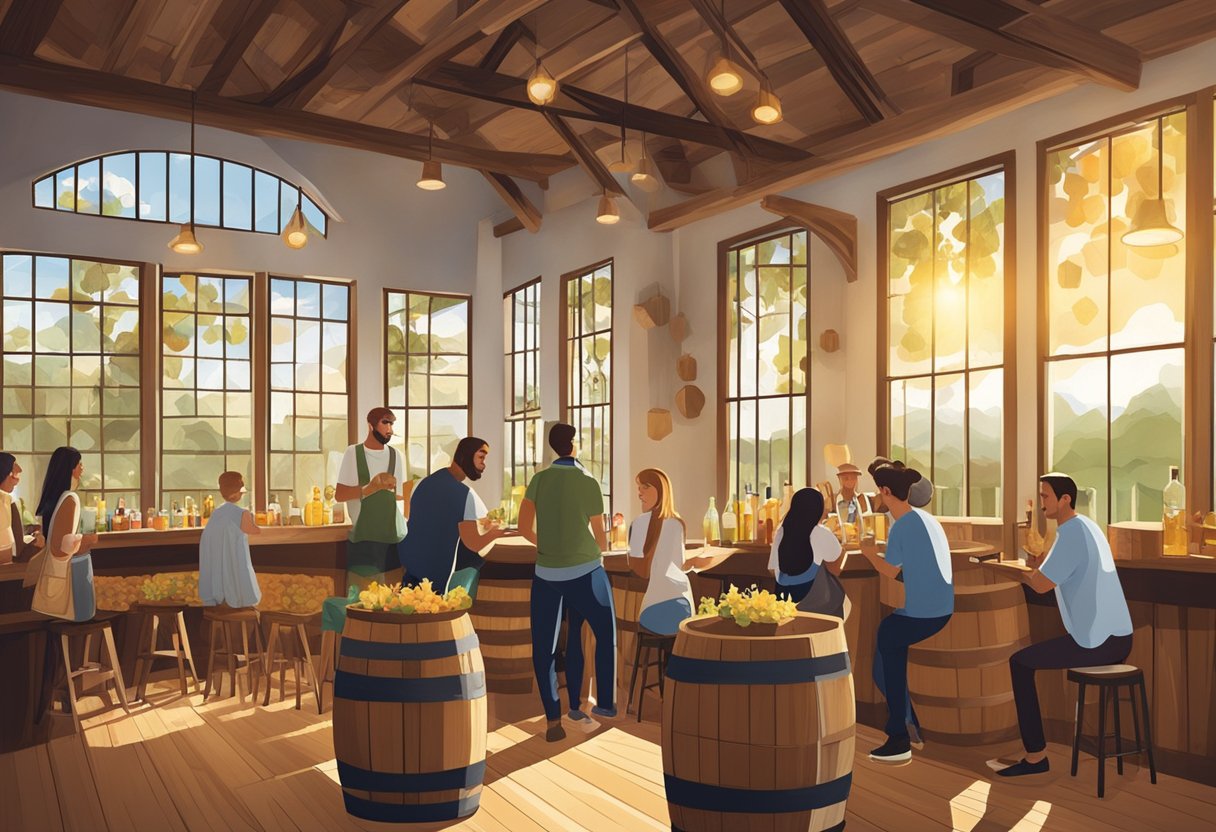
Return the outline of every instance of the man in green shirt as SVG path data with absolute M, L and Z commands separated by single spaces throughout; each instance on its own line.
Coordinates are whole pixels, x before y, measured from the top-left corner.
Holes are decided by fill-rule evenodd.
M 584 730 L 595 724 L 581 709 L 580 695 L 584 661 L 581 646 L 582 622 L 589 623 L 596 640 L 595 671 L 599 701 L 591 713 L 604 718 L 615 718 L 616 652 L 615 614 L 610 583 L 602 564 L 602 552 L 608 549 L 600 484 L 576 461 L 575 428 L 559 422 L 550 429 L 548 443 L 559 456 L 550 467 L 533 475 L 519 510 L 519 532 L 538 547 L 530 601 L 533 664 L 548 723 L 546 739 L 553 742 L 563 738 L 554 658 L 563 610 L 568 616 L 566 679 L 570 705 L 568 717 Z

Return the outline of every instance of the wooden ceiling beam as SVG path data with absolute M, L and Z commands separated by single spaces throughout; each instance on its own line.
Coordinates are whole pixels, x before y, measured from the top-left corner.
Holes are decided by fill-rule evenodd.
M 494 43 L 478 64 L 479 69 L 491 71 L 497 71 L 514 46 L 522 39 L 534 42 L 534 38 L 521 20 L 516 20 L 509 25 L 500 32 Z
M 858 278 L 857 263 L 857 217 L 846 212 L 778 195 L 764 196 L 760 203 L 762 209 L 790 219 L 813 232 L 824 242 L 837 258 L 843 268 L 847 282 L 856 282 Z
M 524 230 L 524 226 L 518 217 L 514 217 L 501 223 L 496 224 L 493 228 L 493 236 L 496 238 L 501 238 L 517 231 Z
M 211 27 L 225 36 L 224 46 L 209 68 L 203 80 L 198 86 L 198 92 L 219 93 L 258 33 L 266 23 L 278 4 L 278 0 L 228 0 L 220 8 L 211 23 Z
M 794 163 L 733 188 L 723 188 L 650 213 L 647 226 L 654 231 L 669 231 L 718 213 L 752 203 L 765 196 L 831 176 L 893 154 L 928 140 L 959 132 L 996 116 L 1075 87 L 1079 82 L 1078 76 L 1063 74 L 1044 68 L 1035 68 L 1022 71 L 950 98 L 917 108 L 845 135 L 822 142 L 811 149 L 815 156 L 803 162 Z
M 544 115 L 549 124 L 568 146 L 583 169 L 606 194 L 624 196 L 624 191 L 598 157 L 577 134 L 563 118 L 546 109 Z
M 386 78 L 348 106 L 342 115 L 356 121 L 361 121 L 396 94 L 417 76 L 424 75 L 477 42 L 487 35 L 492 35 L 544 4 L 548 0 L 479 0 L 473 6 L 429 40 L 415 53 L 409 56 Z
M 421 161 L 428 159 L 427 135 L 415 135 L 306 112 L 269 107 L 201 92 L 197 97 L 197 123 L 257 136 L 293 139 L 352 148 Z M 52 99 L 188 122 L 191 116 L 191 91 L 125 77 L 108 75 L 35 59 L 0 56 L 0 86 Z M 489 150 L 436 139 L 432 156 L 443 163 L 480 170 L 485 169 L 524 179 L 540 181 L 571 166 L 569 157 Z
M 164 9 L 164 4 L 160 2 L 142 2 L 131 0 L 131 8 L 124 18 L 120 30 L 111 42 L 101 69 L 105 73 L 125 74 L 138 54 L 139 47 Z
M 337 33 L 329 47 L 324 49 L 305 67 L 279 84 L 261 103 L 268 105 L 304 109 L 361 47 L 386 25 L 409 0 L 378 0 L 348 12 L 345 24 L 337 29 Z M 348 27 L 353 31 L 345 40 L 341 42 L 341 36 Z
M 417 85 L 511 107 L 539 112 L 552 112 L 564 118 L 575 118 L 619 127 L 623 112 L 628 128 L 734 151 L 745 140 L 751 154 L 769 161 L 783 162 L 805 160 L 809 155 L 806 151 L 771 140 L 748 136 L 730 128 L 723 129 L 704 121 L 678 116 L 632 104 L 626 107 L 621 102 L 603 95 L 569 85 L 561 85 L 559 92 L 559 103 L 563 97 L 585 108 L 583 112 L 560 104 L 540 106 L 527 99 L 524 79 L 449 63 L 425 77 L 416 79 Z
M 0 24 L 0 53 L 22 57 L 32 56 L 45 38 L 54 22 L 59 10 L 62 5 L 62 0 L 14 0 Z
M 943 36 L 979 51 L 988 51 L 1047 67 L 1079 74 L 1100 84 L 1123 90 L 1134 90 L 1139 86 L 1143 58 L 1135 48 L 1026 0 L 931 0 L 860 0 L 864 7 L 888 17 Z
M 518 184 L 510 177 L 497 172 L 482 170 L 481 172 L 491 186 L 512 211 L 523 227 L 533 234 L 540 230 L 542 222 L 541 212 L 520 188 Z
M 901 112 L 888 97 L 821 0 L 780 0 L 781 5 L 804 36 L 824 61 L 827 68 L 842 91 L 866 121 L 872 125 Z
M 749 65 L 749 70 L 759 75 L 762 71 L 754 54 L 726 19 L 721 16 L 718 5 L 708 0 L 691 0 L 691 3 L 708 26 L 720 40 L 732 42 L 736 49 Z

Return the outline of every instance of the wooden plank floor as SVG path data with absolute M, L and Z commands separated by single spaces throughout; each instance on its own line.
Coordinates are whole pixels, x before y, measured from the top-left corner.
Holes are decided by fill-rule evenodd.
M 261 709 L 229 699 L 203 704 L 199 695 L 183 699 L 166 682 L 152 689 L 153 706 L 141 706 L 128 715 L 116 710 L 86 720 L 81 735 L 72 734 L 70 720 L 55 715 L 55 739 L 48 744 L 0 756 L 0 832 L 59 830 L 241 830 L 245 832 L 311 832 L 315 830 L 382 830 L 404 828 L 355 820 L 344 812 L 333 756 L 331 716 L 293 710 L 292 700 Z M 992 776 L 985 760 L 1013 750 L 1013 745 L 964 749 L 932 745 L 909 766 L 894 768 L 869 763 L 864 754 L 881 741 L 878 731 L 861 726 L 846 826 L 856 832 L 935 830 L 970 832 L 1062 830 L 1185 831 L 1214 828 L 1216 789 L 1164 775 L 1152 786 L 1147 772 L 1131 761 L 1121 778 L 1108 766 L 1107 799 L 1095 798 L 1096 762 L 1084 759 L 1078 778 L 1069 778 L 1067 748 L 1051 746 L 1052 773 L 1034 783 L 1009 783 Z M 547 744 L 531 698 L 507 697 L 493 700 L 486 782 L 478 814 L 450 829 L 456 832 L 611 832 L 668 829 L 657 723 L 620 719 L 589 735 L 571 731 L 564 742 Z

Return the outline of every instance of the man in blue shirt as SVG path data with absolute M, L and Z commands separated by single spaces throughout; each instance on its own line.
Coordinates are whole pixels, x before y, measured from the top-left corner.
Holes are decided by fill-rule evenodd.
M 947 539 L 939 522 L 928 512 L 909 505 L 909 492 L 922 475 L 896 461 L 872 466 L 871 472 L 884 504 L 895 520 L 889 531 L 885 557 L 879 554 L 873 537 L 861 541 L 861 552 L 881 575 L 892 579 L 902 574 L 905 590 L 905 604 L 880 622 L 877 639 L 878 664 L 888 708 L 887 741 L 868 755 L 876 762 L 900 764 L 911 760 L 912 731 L 920 748 L 920 738 L 914 711 L 910 708 L 907 687 L 907 659 L 909 646 L 929 638 L 944 628 L 951 618 L 954 608 L 951 558 Z
M 1040 503 L 1047 518 L 1058 520 L 1056 542 L 1040 563 L 1030 563 L 1032 570 L 1008 570 L 1038 594 L 1053 589 L 1067 635 L 1034 644 L 1010 656 L 1010 669 L 1020 731 L 1026 754 L 1021 761 L 998 771 L 1000 776 L 1011 777 L 1048 772 L 1049 764 L 1034 676 L 1037 669 L 1056 669 L 1119 664 L 1126 660 L 1132 646 L 1132 623 L 1108 541 L 1095 521 L 1074 512 L 1077 486 L 1069 476 L 1051 472 L 1040 478 Z

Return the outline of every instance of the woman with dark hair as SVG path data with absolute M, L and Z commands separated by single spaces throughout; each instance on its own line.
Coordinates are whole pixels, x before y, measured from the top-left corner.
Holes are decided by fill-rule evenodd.
M 82 534 L 80 530 L 81 502 L 76 492 L 85 469 L 79 451 L 71 447 L 60 447 L 54 451 L 49 461 L 37 512 L 43 519 L 43 533 L 46 539 L 46 550 L 30 564 L 26 583 L 37 582 L 31 609 L 51 616 L 78 622 L 91 619 L 96 612 L 90 549 L 97 539 L 97 534 Z
M 898 461 L 888 461 L 872 466 L 871 473 L 880 489 L 883 502 L 895 520 L 889 530 L 885 555 L 879 555 L 874 538 L 863 538 L 860 551 L 882 576 L 904 581 L 905 605 L 883 619 L 878 630 L 875 669 L 875 683 L 887 698 L 888 718 L 886 726 L 887 741 L 869 754 L 871 760 L 887 763 L 901 763 L 911 760 L 911 747 L 923 748 L 918 722 L 907 691 L 907 661 L 909 646 L 927 639 L 943 629 L 951 618 L 954 608 L 951 555 L 945 534 L 939 522 L 928 512 L 909 504 L 911 487 L 922 479 L 920 473 Z
M 31 536 L 25 535 L 23 522 L 18 504 L 13 501 L 12 494 L 19 483 L 22 469 L 12 454 L 0 452 L 0 564 L 26 560 L 42 548 L 44 544 L 43 536 L 40 530 Z
M 834 575 L 839 575 L 844 562 L 841 556 L 842 549 L 839 539 L 822 522 L 825 518 L 825 503 L 823 495 L 816 488 L 801 488 L 793 495 L 789 509 L 774 536 L 768 566 L 776 578 L 778 594 L 788 595 L 795 603 L 802 602 L 808 595 L 821 567 L 825 565 Z

